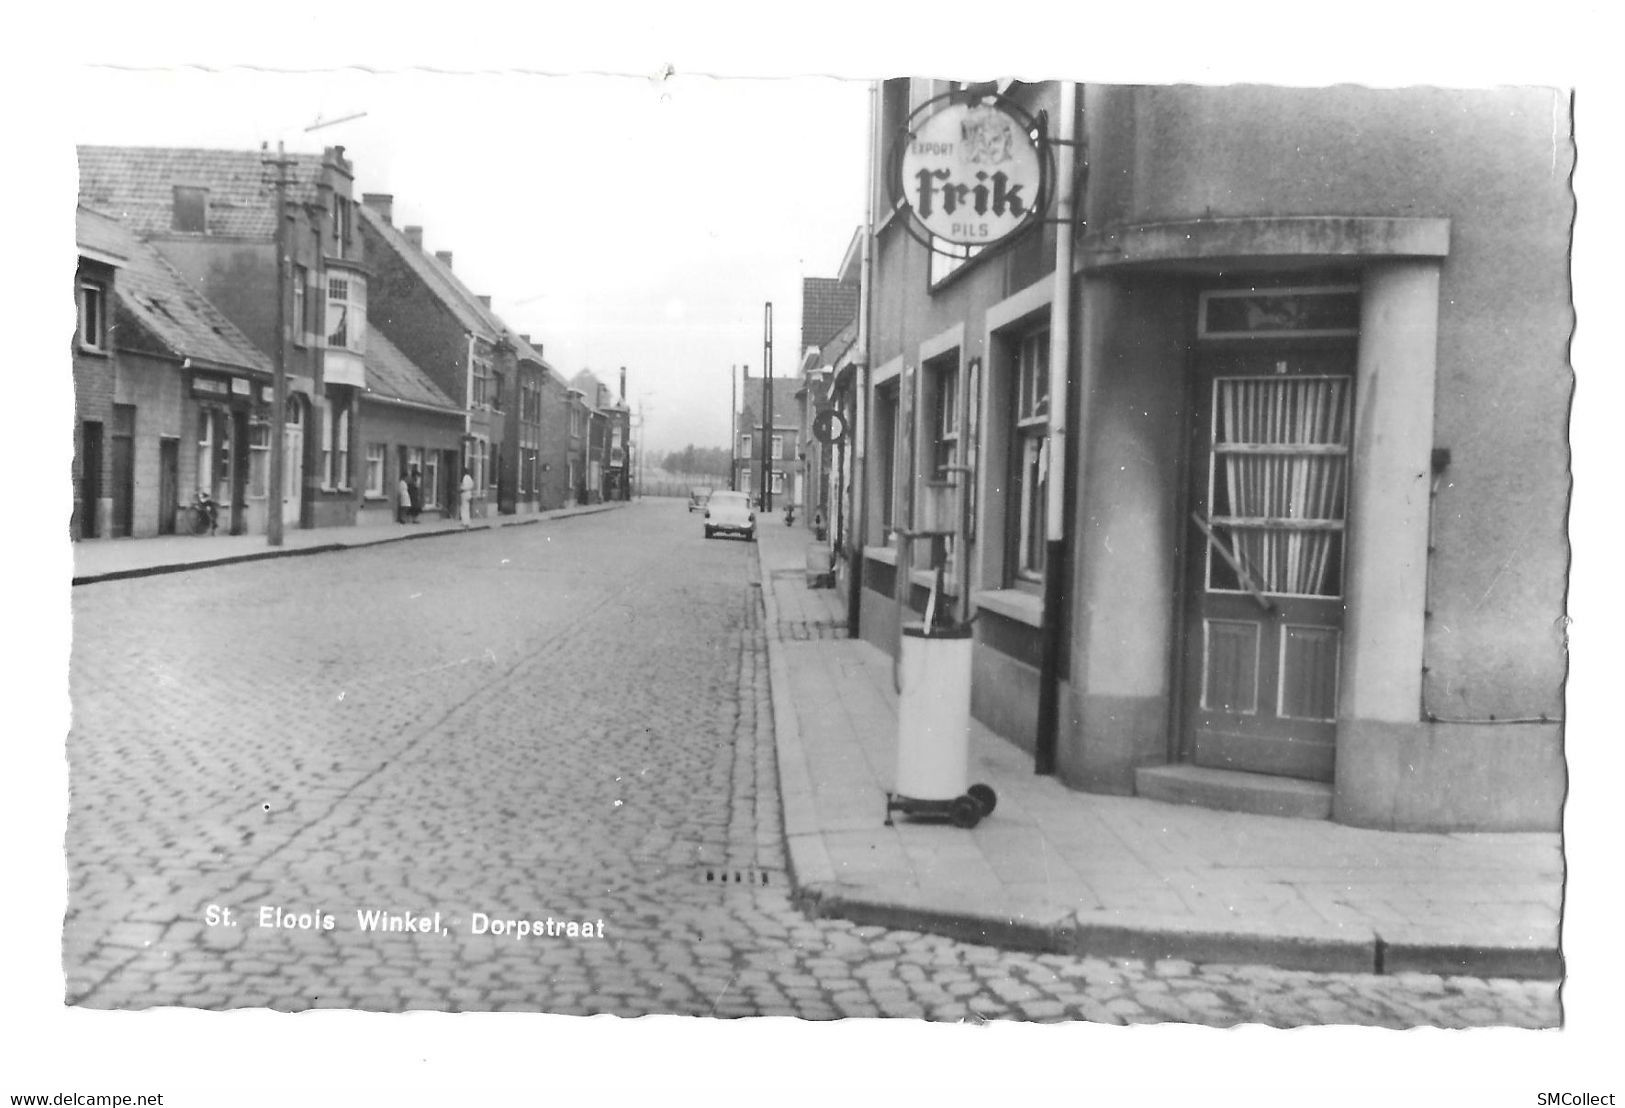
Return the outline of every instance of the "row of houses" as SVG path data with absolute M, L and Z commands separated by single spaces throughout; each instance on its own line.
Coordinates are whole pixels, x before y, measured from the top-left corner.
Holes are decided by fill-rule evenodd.
M 1571 166 L 1567 102 L 1552 90 L 1170 87 L 903 79 L 873 86 L 868 219 L 835 276 L 806 282 L 798 412 L 810 501 L 855 634 L 890 652 L 941 581 L 938 611 L 972 627 L 972 713 L 1073 788 L 1403 830 L 1556 830 L 1562 823 L 1568 494 Z M 1002 188 L 1007 210 L 1032 217 L 1017 235 L 985 246 L 935 218 L 956 203 L 973 233 L 994 219 Z M 958 143 L 976 146 L 965 178 L 901 165 Z M 1009 203 L 1024 146 L 1046 179 Z
M 288 528 L 367 525 L 398 520 L 400 481 L 416 483 L 424 519 L 455 515 L 464 473 L 472 478 L 474 515 L 522 514 L 630 495 L 630 421 L 623 367 L 617 392 L 587 369 L 566 378 L 528 334 L 515 332 L 454 272 L 451 252 L 426 250 L 421 226 L 395 227 L 390 194 L 354 194 L 355 172 L 342 147 L 275 160 L 257 151 L 85 146 L 79 148 L 77 327 L 73 350 L 76 414 L 72 535 L 76 539 L 169 535 L 197 493 L 211 495 L 230 534 L 265 533 L 274 512 Z M 270 503 L 271 438 L 280 422 L 283 441 L 280 504 Z M 279 281 L 275 175 L 284 170 L 285 264 Z M 281 346 L 287 393 L 280 421 L 273 417 L 273 366 Z

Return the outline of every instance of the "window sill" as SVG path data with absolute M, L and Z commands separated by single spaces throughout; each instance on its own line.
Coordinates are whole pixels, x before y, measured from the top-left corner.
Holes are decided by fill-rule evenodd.
M 1018 589 L 1002 589 L 977 592 L 972 595 L 977 607 L 1034 627 L 1041 627 L 1043 623 L 1043 602 L 1041 597 Z
M 862 551 L 865 559 L 889 565 L 896 567 L 898 555 L 895 547 L 882 546 L 865 546 Z

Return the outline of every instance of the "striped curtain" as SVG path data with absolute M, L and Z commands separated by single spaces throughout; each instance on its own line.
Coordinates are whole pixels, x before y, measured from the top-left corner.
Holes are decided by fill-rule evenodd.
M 1339 596 L 1342 538 L 1346 506 L 1353 391 L 1349 377 L 1218 378 L 1215 382 L 1215 476 L 1213 525 L 1225 533 L 1234 553 L 1261 592 L 1305 596 Z

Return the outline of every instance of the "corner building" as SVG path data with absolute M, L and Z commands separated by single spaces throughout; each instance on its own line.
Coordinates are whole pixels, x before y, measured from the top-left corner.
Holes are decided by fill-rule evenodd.
M 1060 85 L 1002 83 L 973 89 L 1008 96 L 1051 137 L 1073 134 L 1076 222 L 1063 231 L 1053 217 L 985 251 L 934 252 L 907 229 L 909 198 L 881 173 L 872 187 L 861 480 L 860 634 L 895 652 L 900 621 L 919 618 L 930 579 L 921 545 L 898 539 L 936 466 L 969 464 L 970 526 L 951 557 L 947 588 L 975 614 L 972 713 L 1028 751 L 1052 743 L 1055 773 L 1071 787 L 1406 830 L 1555 830 L 1562 822 L 1567 535 L 1572 141 L 1566 97 L 1553 90 L 1076 86 L 1074 119 L 1062 120 Z M 874 163 L 883 167 L 912 110 L 959 85 L 906 78 L 875 86 Z M 1050 457 L 1049 357 L 1066 348 L 1065 450 Z M 1052 625 L 1057 723 L 1051 736 L 1038 733 L 1047 627 Z M 1048 481 L 1065 488 L 1060 564 L 1044 541 Z M 1057 273 L 1057 234 L 1073 235 L 1072 273 Z M 1071 309 L 1065 343 L 1054 332 L 1058 295 Z M 1060 573 L 1060 604 L 1046 612 L 1046 577 Z

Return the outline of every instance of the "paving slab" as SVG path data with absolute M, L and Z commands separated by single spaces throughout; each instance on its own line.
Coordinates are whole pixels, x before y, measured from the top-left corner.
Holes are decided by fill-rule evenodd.
M 865 642 L 844 637 L 845 609 L 831 589 L 809 589 L 802 574 L 809 533 L 765 528 L 758 539 L 785 826 L 797 900 L 811 914 L 938 934 L 1012 949 L 1078 955 L 1273 965 L 1282 969 L 1369 973 L 1431 973 L 1552 979 L 1562 977 L 1559 937 L 1564 869 L 1559 834 L 1419 833 L 1367 830 L 1319 820 L 1215 810 L 1146 798 L 1090 795 L 1033 773 L 1029 754 L 970 720 L 969 776 L 996 789 L 998 808 L 973 830 L 900 818 L 886 827 L 883 796 L 893 782 L 897 719 L 891 657 Z M 819 619 L 828 623 L 810 636 L 806 627 Z

